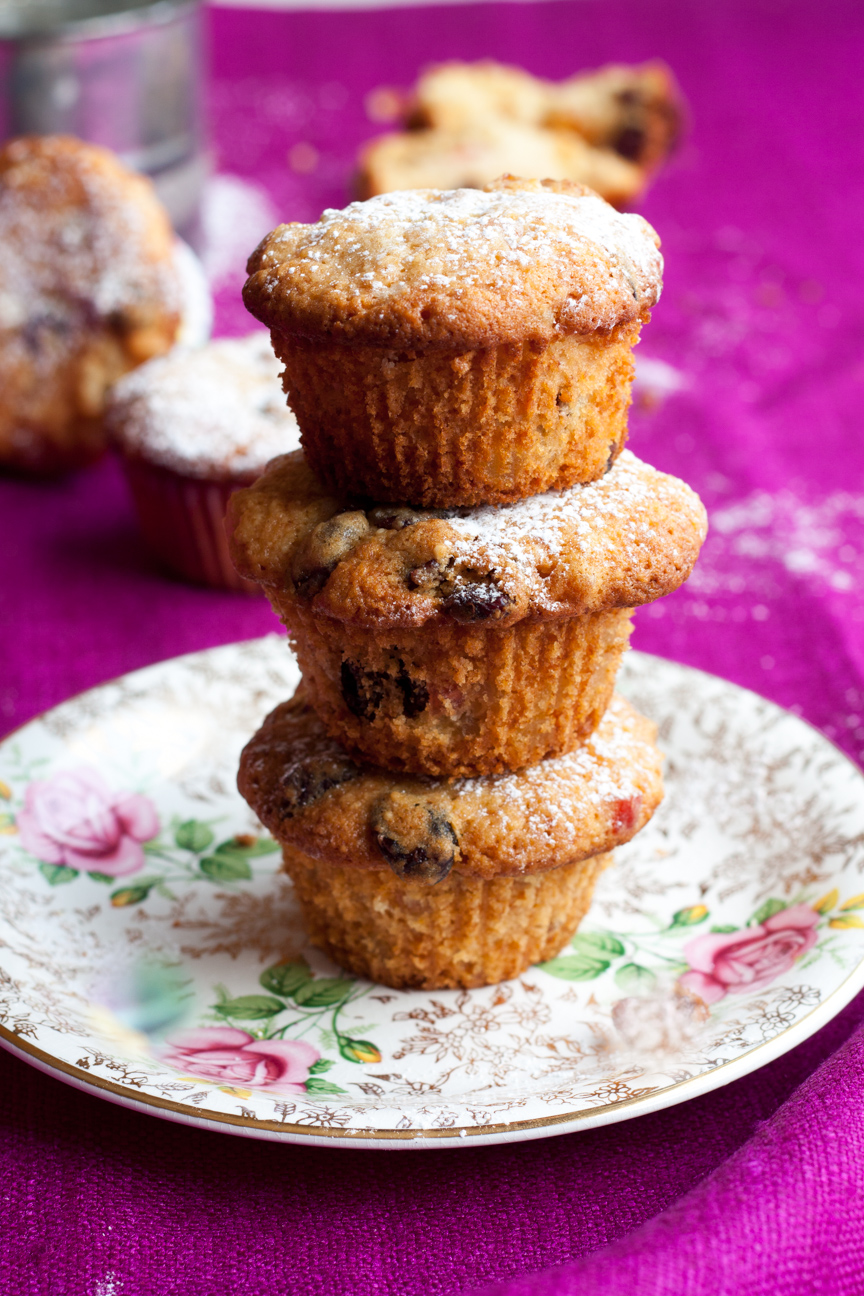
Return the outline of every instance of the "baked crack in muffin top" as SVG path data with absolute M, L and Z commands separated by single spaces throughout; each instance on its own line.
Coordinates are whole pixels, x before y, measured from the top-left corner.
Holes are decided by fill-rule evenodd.
M 300 688 L 295 697 L 272 712 L 242 753 L 238 782 L 240 792 L 276 839 L 314 858 L 360 868 L 390 867 L 398 875 L 435 883 L 452 871 L 482 877 L 531 874 L 605 852 L 629 840 L 647 823 L 662 798 L 661 755 L 654 743 L 656 727 L 616 695 L 594 735 L 576 750 L 515 773 L 448 780 L 397 774 L 354 762 L 339 744 L 330 739 Z
M 481 189 L 409 190 L 386 194 L 336 210 L 326 210 L 317 224 L 283 224 L 266 237 L 250 258 L 244 300 L 251 313 L 274 330 L 289 335 L 395 348 L 476 348 L 511 341 L 545 343 L 563 335 L 601 332 L 646 316 L 661 294 L 662 266 L 658 236 L 641 216 L 618 212 L 586 186 L 564 181 L 517 180 L 507 176 Z
M 696 494 L 681 480 L 659 472 L 624 450 L 600 480 L 502 505 L 437 511 L 336 500 L 318 483 L 300 452 L 277 458 L 254 486 L 233 496 L 229 508 L 232 556 L 241 575 L 294 598 L 322 617 L 375 628 L 458 622 L 490 622 L 501 628 L 526 618 L 542 620 L 647 603 L 679 587 L 689 576 L 707 531 L 706 513 Z

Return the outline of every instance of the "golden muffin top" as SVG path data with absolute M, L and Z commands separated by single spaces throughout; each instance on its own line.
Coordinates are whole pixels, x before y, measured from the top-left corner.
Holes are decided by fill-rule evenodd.
M 624 450 L 604 476 L 593 482 L 539 495 L 509 505 L 433 510 L 340 501 L 326 494 L 299 451 L 275 460 L 253 486 L 232 496 L 229 507 L 232 558 L 240 574 L 303 603 L 319 616 L 370 627 L 404 627 L 453 622 L 487 622 L 501 628 L 526 618 L 542 620 L 647 603 L 678 588 L 690 574 L 707 531 L 706 513 L 696 494 L 681 480 L 658 471 Z
M 41 326 L 43 318 L 85 327 L 103 319 L 131 335 L 132 350 L 141 360 L 165 348 L 161 340 L 151 342 L 147 329 L 163 330 L 166 321 L 179 324 L 180 287 L 173 256 L 174 237 L 169 222 L 150 181 L 126 169 L 110 151 L 67 136 L 46 136 L 17 138 L 0 147 L 0 333 Z
M 408 190 L 381 195 L 340 210 L 326 210 L 316 224 L 283 224 L 264 239 L 249 261 L 244 300 L 252 315 L 282 334 L 394 348 L 428 347 L 469 348 L 519 341 L 545 342 L 566 334 L 587 334 L 646 317 L 661 293 L 662 267 L 658 235 L 640 215 L 619 213 L 586 186 L 566 181 L 504 179 L 480 189 Z
M 535 873 L 611 850 L 629 840 L 648 822 L 662 798 L 661 754 L 654 744 L 656 727 L 616 695 L 594 735 L 571 754 L 546 760 L 518 773 L 449 780 L 396 774 L 354 762 L 329 736 L 300 689 L 293 699 L 274 710 L 242 753 L 238 781 L 240 792 L 277 840 L 325 862 L 367 869 L 389 867 L 399 876 L 435 883 L 452 871 L 485 878 Z

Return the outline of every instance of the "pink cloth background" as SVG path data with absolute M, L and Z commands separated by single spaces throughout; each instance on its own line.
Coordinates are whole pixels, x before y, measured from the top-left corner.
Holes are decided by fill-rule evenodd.
M 689 480 L 708 504 L 714 526 L 698 570 L 685 590 L 638 616 L 635 645 L 721 674 L 800 712 L 858 760 L 864 753 L 864 456 L 859 433 L 864 385 L 863 10 L 851 1 L 718 0 L 712 5 L 661 0 L 558 0 L 552 2 L 305 15 L 214 10 L 212 121 L 218 168 L 263 189 L 281 218 L 307 219 L 344 202 L 356 144 L 376 129 L 363 115 L 362 95 L 380 82 L 408 83 L 429 59 L 493 55 L 553 77 L 610 60 L 668 59 L 684 86 L 694 117 L 690 139 L 641 207 L 663 236 L 668 285 L 640 352 L 673 365 L 683 386 L 655 408 L 633 410 L 630 445 L 642 457 Z M 0 1055 L 0 1270 L 9 1289 L 56 1296 L 244 1296 L 248 1294 L 430 1296 L 486 1290 L 531 1296 L 738 1296 L 852 1295 L 864 1291 L 864 996 L 812 1040 L 751 1077 L 675 1109 L 600 1130 L 515 1146 L 401 1155 L 280 1147 L 188 1130 L 111 1107 Z M 184 587 L 158 572 L 141 546 L 118 469 L 110 459 L 87 473 L 55 483 L 0 482 L 2 548 L 0 722 L 9 729 L 74 692 L 155 660 L 274 629 L 263 601 Z M 218 324 L 223 333 L 245 330 L 237 271 L 220 286 Z M 314 145 L 321 160 L 312 175 L 291 173 L 286 154 L 298 141 Z

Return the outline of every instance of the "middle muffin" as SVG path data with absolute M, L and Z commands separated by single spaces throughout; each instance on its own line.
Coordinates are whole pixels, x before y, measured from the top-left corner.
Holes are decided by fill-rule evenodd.
M 695 493 L 680 480 L 659 472 L 625 451 L 601 480 L 502 506 L 427 511 L 334 498 L 319 483 L 300 452 L 278 458 L 253 487 L 233 495 L 229 509 L 232 557 L 241 576 L 260 582 L 290 633 L 312 701 L 330 734 L 355 754 L 390 769 L 447 777 L 517 770 L 571 750 L 596 728 L 609 702 L 620 659 L 630 633 L 630 609 L 669 593 L 687 579 L 706 533 L 705 511 Z

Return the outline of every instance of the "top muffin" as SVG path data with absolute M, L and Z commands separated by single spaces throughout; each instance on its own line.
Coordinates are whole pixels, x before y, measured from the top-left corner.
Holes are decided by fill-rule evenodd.
M 101 420 L 107 388 L 127 370 L 169 349 L 180 326 L 181 292 L 170 223 L 148 180 L 129 171 L 107 150 L 71 138 L 50 136 L 15 139 L 0 149 L 0 384 L 4 393 L 0 415 L 0 462 L 27 469 L 52 470 L 88 461 L 104 448 Z
M 251 256 L 244 300 L 253 315 L 283 334 L 311 338 L 324 334 L 342 341 L 393 346 L 485 346 L 506 342 L 546 342 L 565 334 L 586 334 L 645 317 L 660 295 L 662 267 L 658 236 L 640 215 L 619 213 L 587 187 L 573 183 L 505 178 L 478 190 L 392 192 L 340 210 L 327 210 L 315 225 L 290 224 L 277 227 Z
M 438 507 L 504 503 L 600 477 L 623 447 L 633 371 L 632 347 L 660 292 L 662 265 L 656 234 L 640 216 L 620 214 L 584 186 L 563 181 L 504 178 L 480 190 L 396 192 L 325 213 L 316 225 L 280 225 L 251 257 L 244 299 L 251 313 L 268 325 L 309 464 L 334 493 L 362 492 L 375 500 Z

